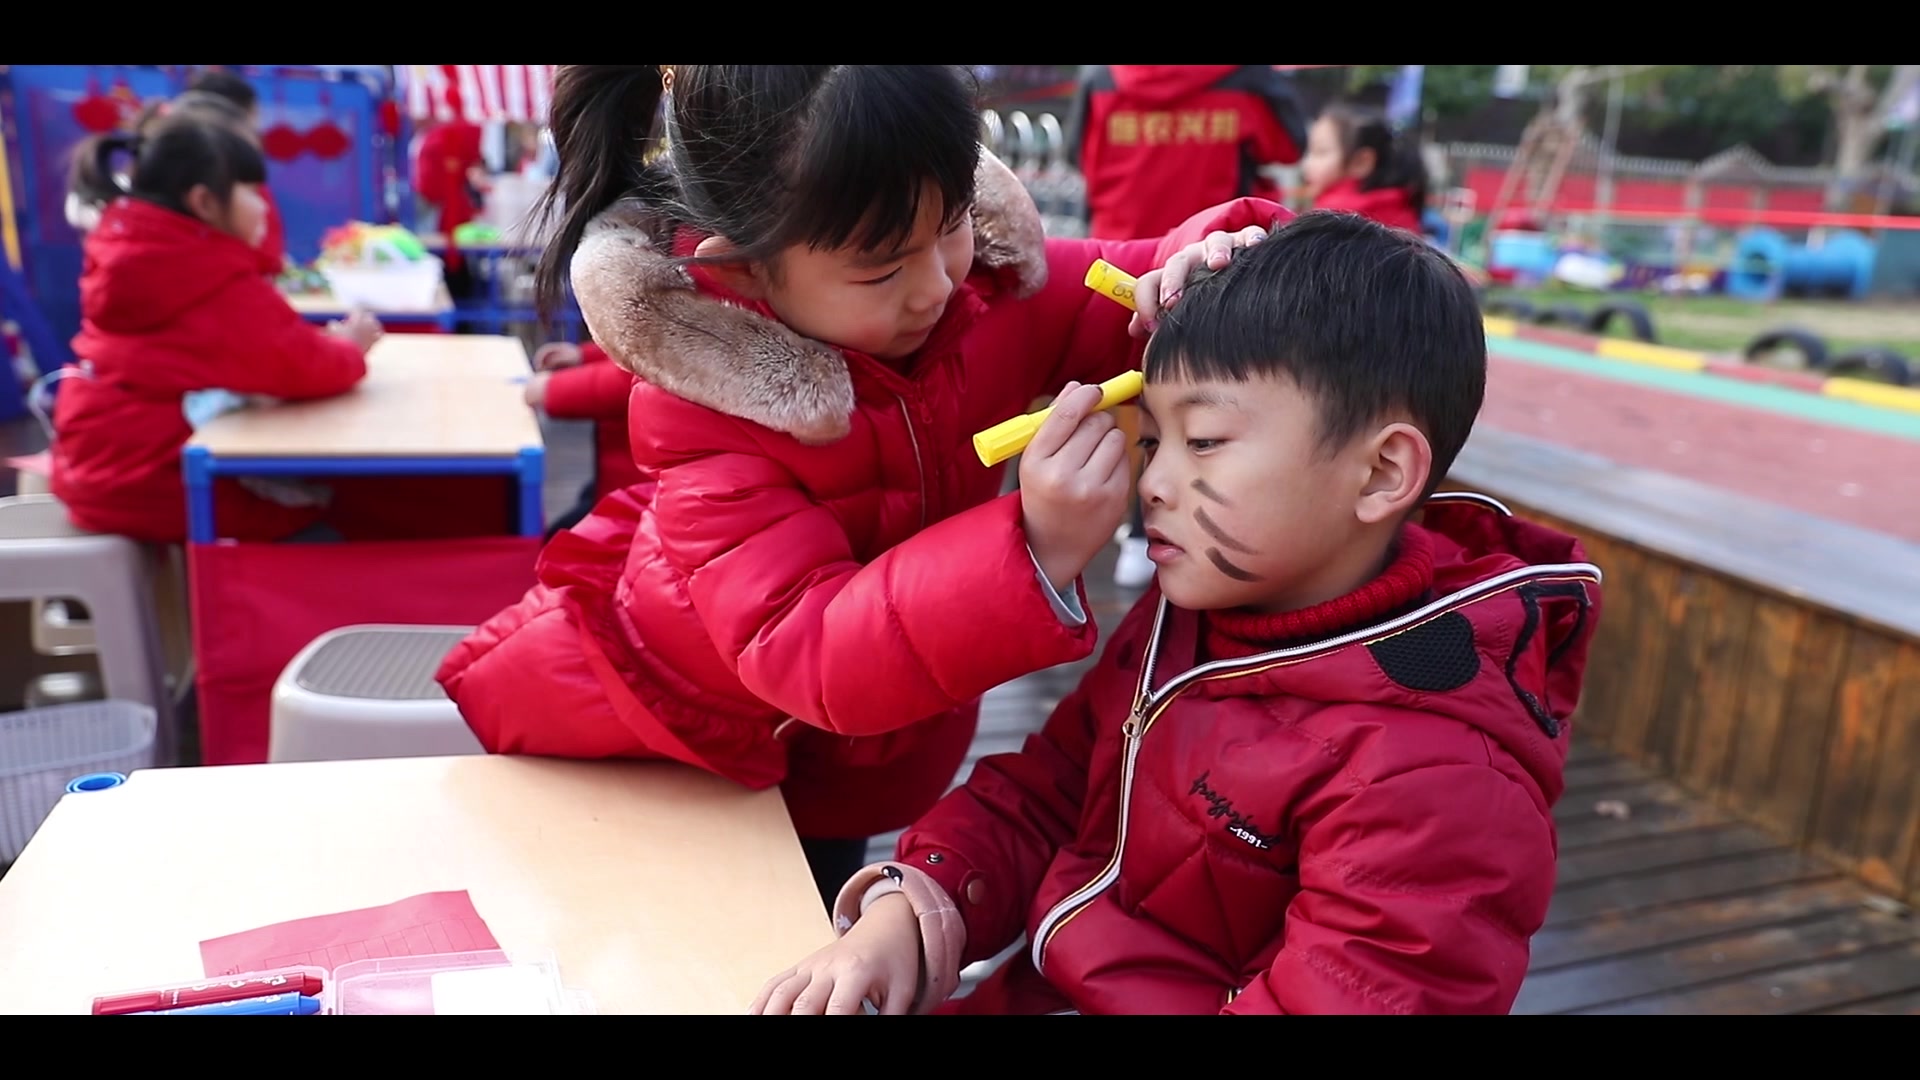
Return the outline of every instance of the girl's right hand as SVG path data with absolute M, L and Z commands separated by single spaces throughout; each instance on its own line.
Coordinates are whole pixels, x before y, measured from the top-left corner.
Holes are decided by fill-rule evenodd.
M 896 893 L 879 897 L 842 938 L 768 981 L 751 1004 L 749 1014 L 811 1015 L 860 1014 L 869 999 L 882 1015 L 906 1015 L 912 1008 L 919 986 L 921 943 L 919 922 L 907 897 Z
M 1098 409 L 1103 395 L 1101 386 L 1070 383 L 1053 404 L 1052 411 L 1022 454 L 1018 473 L 1024 529 L 1035 560 L 1057 592 L 1065 590 L 1109 542 L 1127 510 L 1131 486 L 1131 467 L 1124 435 L 1110 411 Z
M 537 371 L 553 371 L 580 365 L 583 361 L 582 351 L 577 344 L 562 341 L 544 344 L 536 351 L 533 362 Z
M 1176 253 L 1159 269 L 1143 275 L 1137 283 L 1134 296 L 1136 312 L 1129 324 L 1129 333 L 1138 338 L 1149 337 L 1161 315 L 1176 305 L 1194 271 L 1201 269 L 1217 271 L 1229 266 L 1234 248 L 1251 246 L 1267 238 L 1268 232 L 1260 226 L 1249 226 L 1234 233 L 1217 231 Z
M 363 310 L 354 310 L 344 321 L 337 321 L 329 324 L 329 330 L 354 342 L 364 355 L 383 334 L 383 328 L 377 318 Z

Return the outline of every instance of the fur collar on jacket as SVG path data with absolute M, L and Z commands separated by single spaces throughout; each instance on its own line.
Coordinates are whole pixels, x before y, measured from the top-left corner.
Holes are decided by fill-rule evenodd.
M 845 358 L 833 347 L 800 336 L 772 319 L 696 292 L 692 276 L 669 260 L 667 238 L 657 222 L 630 200 L 609 207 L 591 222 L 570 263 L 573 291 L 591 336 L 615 362 L 648 382 L 686 400 L 816 444 L 833 442 L 849 433 L 855 398 Z M 983 148 L 978 171 L 974 221 L 976 270 L 985 267 L 1020 297 L 1032 296 L 1046 283 L 1047 267 L 1041 218 L 1030 196 L 1005 164 Z

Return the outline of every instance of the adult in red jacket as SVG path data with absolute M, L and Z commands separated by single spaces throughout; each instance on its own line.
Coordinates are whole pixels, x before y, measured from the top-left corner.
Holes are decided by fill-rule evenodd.
M 84 244 L 80 288 L 83 326 L 73 342 L 78 377 L 61 380 L 56 407 L 51 488 L 79 527 L 155 542 L 182 542 L 187 528 L 180 453 L 193 432 L 183 407 L 186 394 L 211 389 L 286 399 L 318 398 L 346 392 L 365 376 L 364 350 L 378 332 L 378 323 L 362 317 L 332 332 L 305 323 L 262 273 L 255 242 L 264 229 L 260 201 L 248 186 L 265 176 L 259 149 L 236 131 L 202 117 L 183 115 L 165 118 L 145 137 L 131 181 L 132 195 L 113 200 Z M 317 521 L 318 510 L 281 505 L 224 481 L 216 489 L 216 513 L 223 535 L 241 539 L 281 539 Z M 84 188 L 98 192 L 112 184 L 107 160 L 132 137 L 116 134 L 81 146 L 76 167 Z
M 628 401 L 633 385 L 633 374 L 612 362 L 604 350 L 592 343 L 551 342 L 541 346 L 533 359 L 537 372 L 528 382 L 526 396 L 528 404 L 554 418 L 591 421 L 595 427 L 596 457 L 594 478 L 584 489 L 576 505 L 549 528 L 553 532 L 576 525 L 607 494 L 642 482 L 642 476 L 634 462 L 628 436 Z
M 446 245 L 446 265 L 448 270 L 464 273 L 464 263 L 452 241 L 458 227 L 477 218 L 480 210 L 474 186 L 476 171 L 483 169 L 482 128 L 461 118 L 433 124 L 420 137 L 413 161 L 412 183 L 415 195 L 427 205 L 421 209 L 432 214 L 432 229 L 439 233 Z
M 1575 539 L 1521 519 L 1480 495 L 1442 493 L 1429 500 L 1422 525 L 1405 526 L 1394 562 L 1368 586 L 1331 602 L 1281 616 L 1175 609 L 1153 588 L 1119 626 L 1098 664 L 1019 753 L 983 758 L 968 780 L 901 837 L 894 868 L 961 925 L 929 941 L 926 980 L 935 1001 L 957 984 L 959 966 L 992 957 L 1024 935 L 1029 945 L 945 1013 L 1502 1014 L 1510 1009 L 1528 967 L 1529 938 L 1543 921 L 1554 886 L 1552 807 L 1562 793 L 1566 734 L 1599 612 L 1598 574 Z M 843 915 L 888 866 L 858 874 L 840 896 Z
M 703 271 L 687 289 L 622 203 L 602 214 L 572 259 L 572 281 L 581 312 L 605 351 L 637 373 L 627 415 L 635 463 L 658 487 L 619 490 L 543 549 L 534 590 L 450 652 L 437 676 L 488 751 L 571 757 L 675 758 L 757 789 L 781 783 L 798 834 L 820 840 L 862 838 L 908 825 L 948 787 L 975 733 L 979 695 L 1011 678 L 1090 655 L 1097 630 L 1083 617 L 1062 617 L 1043 588 L 1024 534 L 1018 493 L 1000 496 L 1002 470 L 981 467 L 970 438 L 1072 380 L 1093 383 L 1139 365 L 1127 310 L 1083 287 L 1095 257 L 1137 274 L 1209 232 L 1272 224 L 1275 206 L 1246 199 L 1195 217 L 1166 240 L 1113 243 L 1044 239 L 1034 203 L 1003 164 L 983 154 L 975 200 L 976 266 L 917 355 L 896 366 L 806 340 L 780 324 L 763 304 L 733 298 Z M 675 252 L 690 255 L 698 238 L 682 235 Z
M 1313 123 L 1301 169 L 1303 194 L 1315 209 L 1354 212 L 1385 225 L 1423 233 L 1421 217 L 1427 202 L 1428 180 L 1414 139 L 1395 132 L 1382 111 L 1337 104 L 1326 109 Z
M 1258 172 L 1264 166 L 1298 162 L 1306 140 L 1306 115 L 1287 77 L 1267 65 L 1112 65 L 1086 67 L 1081 77 L 1067 134 L 1069 152 L 1086 177 L 1089 236 L 1113 239 L 1159 237 L 1202 209 L 1247 195 L 1279 202 L 1279 192 Z

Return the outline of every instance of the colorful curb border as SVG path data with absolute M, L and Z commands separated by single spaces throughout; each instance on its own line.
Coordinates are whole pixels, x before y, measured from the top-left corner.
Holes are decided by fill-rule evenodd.
M 1817 374 L 1777 370 L 1745 364 L 1736 359 L 1631 340 L 1596 337 L 1580 333 L 1522 323 L 1507 317 L 1485 316 L 1484 322 L 1488 336 L 1538 342 L 1620 361 L 1668 369 L 1769 384 L 1898 411 L 1920 414 L 1920 389 L 1887 385 L 1858 379 L 1824 377 Z

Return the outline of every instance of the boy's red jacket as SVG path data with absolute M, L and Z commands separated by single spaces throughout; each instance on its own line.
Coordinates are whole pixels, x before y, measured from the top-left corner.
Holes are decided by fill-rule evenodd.
M 612 362 L 604 350 L 593 343 L 581 344 L 581 364 L 553 372 L 547 382 L 544 409 L 554 418 L 591 420 L 595 423 L 596 455 L 596 499 L 642 481 L 642 475 L 634 462 L 628 435 L 628 402 L 633 386 L 633 375 Z
M 1287 618 L 1293 643 L 1223 647 L 1210 619 L 1163 605 L 1155 589 L 1124 620 L 1096 666 L 1019 753 L 985 757 L 966 781 L 900 838 L 897 862 L 926 873 L 955 900 L 967 929 L 961 965 L 992 957 L 1024 934 L 1029 944 L 968 996 L 946 1003 L 951 1012 L 1500 1014 L 1510 1011 L 1528 967 L 1530 937 L 1543 924 L 1555 883 L 1557 840 L 1551 809 L 1561 794 L 1569 731 L 1600 606 L 1599 574 L 1575 539 L 1518 518 L 1479 496 L 1439 495 L 1405 537 L 1395 566 L 1361 592 Z M 1333 614 L 1374 608 L 1359 625 Z M 1204 633 L 1208 657 L 1232 657 L 1197 666 Z
M 1253 196 L 1279 202 L 1279 192 L 1256 171 L 1264 165 L 1297 163 L 1306 145 L 1308 118 L 1287 77 L 1267 65 L 1111 65 L 1089 67 L 1082 75 L 1067 135 L 1068 147 L 1086 178 L 1089 234 L 1101 238 L 1124 239 L 1161 236 L 1201 209 L 1238 197 Z
M 798 337 L 757 305 L 666 285 L 659 250 L 622 205 L 607 211 L 573 258 L 573 287 L 594 340 L 636 373 L 628 428 L 637 465 L 657 486 L 617 491 L 543 550 L 536 588 L 449 653 L 438 678 L 488 751 L 568 757 L 674 757 L 759 789 L 781 783 L 798 833 L 811 838 L 860 838 L 908 825 L 946 790 L 968 750 L 981 693 L 1012 678 L 1091 654 L 1096 627 L 1069 625 L 1054 613 L 1026 545 L 1018 494 L 999 496 L 1003 469 L 982 467 L 970 438 L 1072 381 L 1099 381 L 1138 366 L 1142 347 L 1126 333 L 1130 313 L 1082 284 L 1096 256 L 1136 274 L 1214 229 L 1270 224 L 1284 210 L 1249 199 L 1194 218 L 1173 238 L 1124 244 L 1042 239 L 1038 211 L 1004 166 L 983 167 L 976 213 L 977 269 L 918 355 L 898 369 Z
M 1355 180 L 1343 179 L 1322 192 L 1313 202 L 1313 209 L 1353 212 L 1387 226 L 1405 229 L 1418 234 L 1424 231 L 1421 219 L 1421 208 L 1414 205 L 1406 188 L 1386 187 L 1363 191 Z
M 80 289 L 83 326 L 71 344 L 84 372 L 58 382 L 51 488 L 79 527 L 155 542 L 181 542 L 187 531 L 180 453 L 192 432 L 183 412 L 184 394 L 215 388 L 286 399 L 320 398 L 348 391 L 367 373 L 364 358 L 355 344 L 304 321 L 261 272 L 260 250 L 174 211 L 126 197 L 112 202 L 84 243 Z M 310 524 L 315 515 L 262 500 L 226 480 L 216 486 L 216 516 L 222 535 L 242 539 L 278 539 Z

